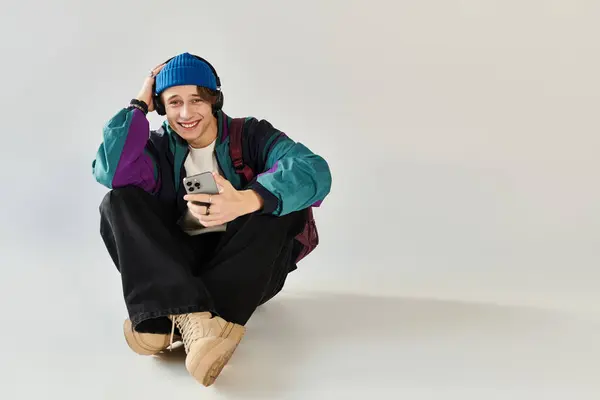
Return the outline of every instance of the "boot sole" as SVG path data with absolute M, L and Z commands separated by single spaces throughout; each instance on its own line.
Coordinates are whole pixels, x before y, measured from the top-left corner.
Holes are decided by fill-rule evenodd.
M 208 353 L 204 356 L 192 375 L 197 380 L 207 387 L 213 384 L 234 353 L 242 339 L 245 333 L 244 328 L 236 324 L 228 336 L 229 337 L 224 339 Z M 231 338 L 232 335 L 235 339 Z

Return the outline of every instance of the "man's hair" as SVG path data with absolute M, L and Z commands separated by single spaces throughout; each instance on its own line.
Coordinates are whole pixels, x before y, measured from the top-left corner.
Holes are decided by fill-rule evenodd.
M 203 101 L 205 101 L 214 106 L 217 101 L 219 92 L 215 90 L 208 88 L 200 86 L 196 86 L 197 90 L 197 93 Z M 160 101 L 164 104 L 163 92 L 159 97 Z
M 206 101 L 212 105 L 215 105 L 216 102 L 218 97 L 218 91 L 210 89 L 205 87 L 197 86 L 197 91 L 198 95 L 202 98 L 202 100 Z

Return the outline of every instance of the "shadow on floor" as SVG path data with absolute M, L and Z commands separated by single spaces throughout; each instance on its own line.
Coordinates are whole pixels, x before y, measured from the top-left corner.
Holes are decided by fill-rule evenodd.
M 257 310 L 247 326 L 247 334 L 227 366 L 211 389 L 231 398 L 284 398 L 289 391 L 305 386 L 317 391 L 335 393 L 338 387 L 362 389 L 427 388 L 434 381 L 437 387 L 515 385 L 525 382 L 543 387 L 561 382 L 589 384 L 596 381 L 592 371 L 599 368 L 600 352 L 597 347 L 588 347 L 594 340 L 592 334 L 598 331 L 598 324 L 574 320 L 571 316 L 549 310 L 436 300 L 355 295 L 314 293 L 302 295 L 282 294 Z M 181 351 L 159 358 L 165 367 L 178 375 L 187 374 L 183 362 L 186 354 Z M 584 363 L 579 362 L 582 355 Z

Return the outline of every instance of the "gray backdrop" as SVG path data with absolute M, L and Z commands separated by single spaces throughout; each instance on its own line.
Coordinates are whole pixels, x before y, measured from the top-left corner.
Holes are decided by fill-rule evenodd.
M 224 389 L 203 390 L 220 399 L 257 393 L 258 398 L 336 398 L 378 393 L 409 394 L 414 398 L 433 398 L 444 389 L 457 396 L 494 397 L 549 391 L 594 396 L 598 354 L 590 341 L 598 326 L 600 218 L 598 170 L 600 83 L 599 4 L 591 1 L 515 1 L 435 0 L 398 2 L 341 0 L 290 2 L 263 1 L 91 2 L 61 0 L 14 2 L 0 16 L 2 88 L 2 179 L 0 296 L 5 307 L 1 336 L 9 346 L 1 359 L 3 387 L 15 398 L 121 398 L 142 392 L 150 399 L 204 391 L 185 374 L 181 359 L 163 364 L 130 355 L 119 330 L 125 314 L 118 275 L 100 239 L 98 205 L 107 189 L 94 182 L 91 166 L 106 121 L 136 95 L 149 68 L 184 50 L 203 56 L 215 66 L 222 80 L 227 114 L 265 118 L 330 161 L 334 180 L 331 194 L 316 213 L 322 244 L 289 279 L 284 296 L 254 319 L 254 330 L 232 360 L 238 362 L 219 381 Z M 456 336 L 456 321 L 461 321 L 463 336 Z M 292 365 L 294 378 L 280 374 Z M 160 116 L 152 115 L 152 127 L 160 125 Z

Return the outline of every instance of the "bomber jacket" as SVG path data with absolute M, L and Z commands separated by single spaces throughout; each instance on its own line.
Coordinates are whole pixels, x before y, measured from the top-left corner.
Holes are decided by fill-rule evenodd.
M 253 117 L 246 117 L 243 128 L 242 139 L 243 158 L 246 165 L 250 166 L 256 175 L 251 182 L 244 182 L 234 169 L 229 152 L 229 128 L 232 119 L 221 110 L 216 112 L 218 131 L 215 147 L 215 154 L 221 173 L 238 190 L 251 189 L 257 192 L 264 200 L 263 208 L 258 213 L 280 216 L 312 206 L 318 206 L 330 192 L 332 179 L 328 163 L 320 156 L 314 153 L 302 144 L 293 140 L 266 120 L 259 120 Z M 182 183 L 185 174 L 184 162 L 189 152 L 189 145 L 170 126 L 166 119 L 158 130 L 151 130 L 145 114 L 137 108 L 127 107 L 118 111 L 103 127 L 103 140 L 92 163 L 93 175 L 98 182 L 110 189 L 133 185 L 159 197 L 164 202 L 173 206 L 174 218 L 178 218 L 186 212 L 185 190 Z

